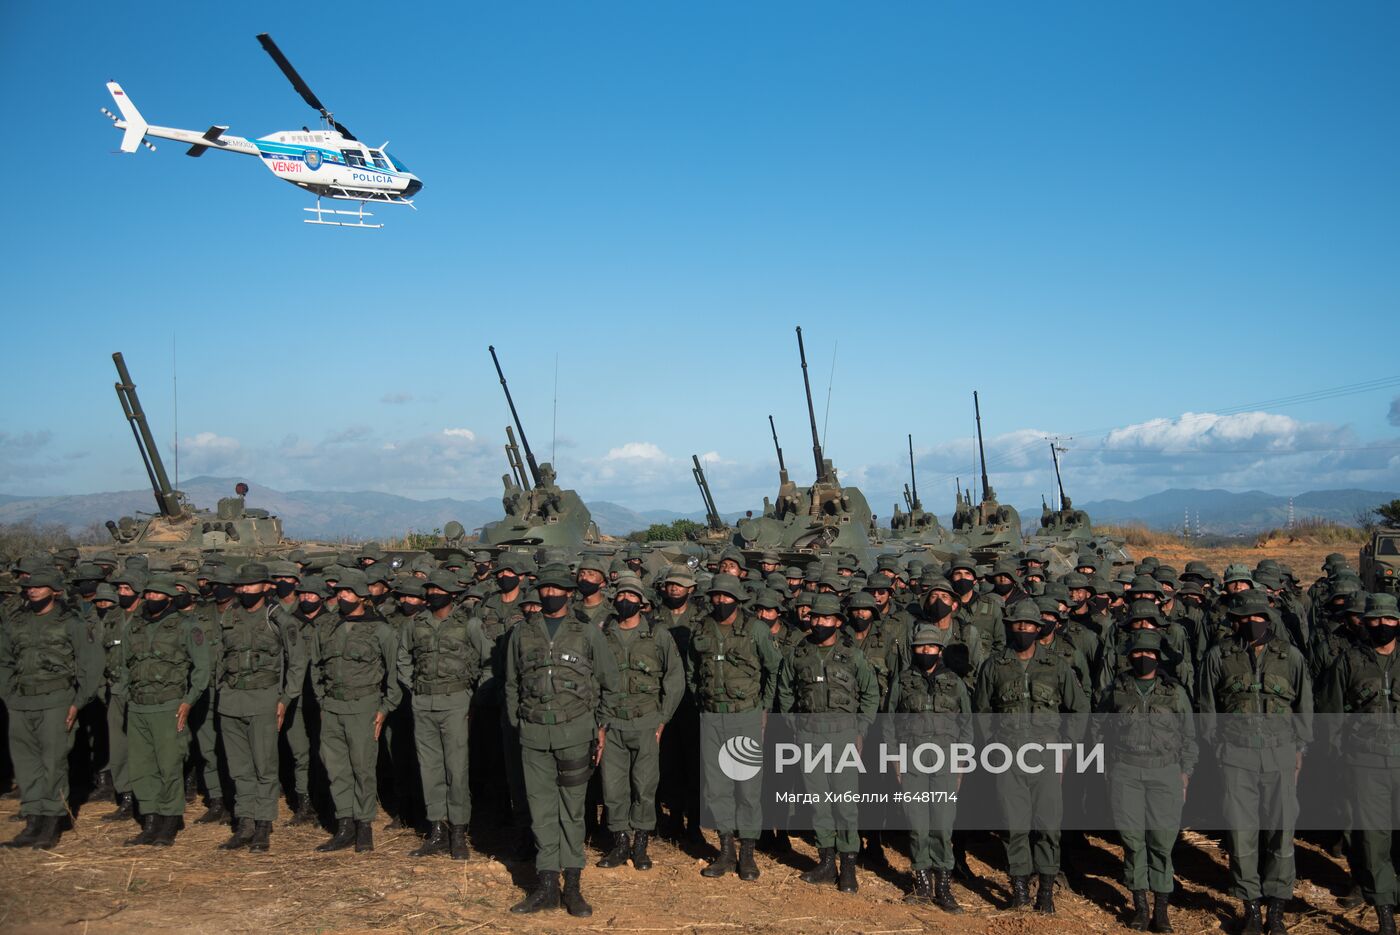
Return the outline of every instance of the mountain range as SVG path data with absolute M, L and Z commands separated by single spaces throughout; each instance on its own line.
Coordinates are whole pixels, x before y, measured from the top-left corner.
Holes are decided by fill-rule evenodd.
M 380 492 L 281 491 L 252 484 L 247 503 L 279 515 L 289 538 L 327 540 L 401 537 L 411 531 L 430 532 L 455 519 L 470 531 L 503 516 L 499 498 L 417 500 Z M 1075 504 L 1100 524 L 1140 523 L 1155 529 L 1180 529 L 1187 518 L 1204 533 L 1225 535 L 1246 534 L 1288 525 L 1290 497 L 1252 491 L 1172 489 L 1129 501 L 1113 499 Z M 42 497 L 0 494 L 0 525 L 27 521 L 62 525 L 77 534 L 109 520 L 155 509 L 150 489 L 88 494 Z M 1353 490 L 1308 491 L 1291 497 L 1294 520 L 1314 518 L 1353 525 L 1359 512 L 1400 497 L 1400 493 Z M 620 535 L 655 524 L 684 518 L 703 522 L 703 514 L 658 510 L 639 511 L 608 501 L 596 501 L 589 504 L 595 522 L 605 534 Z M 181 483 L 190 503 L 211 510 L 220 497 L 231 495 L 235 479 L 200 476 Z M 1036 522 L 1039 507 L 1020 508 L 1027 522 Z M 738 514 L 725 515 L 731 522 Z

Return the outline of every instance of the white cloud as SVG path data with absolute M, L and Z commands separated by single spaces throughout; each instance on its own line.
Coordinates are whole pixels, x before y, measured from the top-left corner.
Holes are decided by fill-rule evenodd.
M 606 462 L 627 461 L 638 461 L 658 463 L 664 463 L 672 460 L 658 446 L 650 442 L 629 442 L 619 447 L 610 449 L 602 460 Z
M 463 439 L 469 442 L 476 441 L 476 434 L 467 428 L 445 428 L 442 433 L 444 436 Z
M 245 460 L 243 447 L 237 439 L 206 431 L 182 438 L 179 452 L 182 474 L 220 473 L 237 470 L 243 467 Z

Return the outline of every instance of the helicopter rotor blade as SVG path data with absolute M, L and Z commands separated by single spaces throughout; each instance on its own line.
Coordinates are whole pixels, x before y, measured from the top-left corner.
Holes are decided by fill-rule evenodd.
M 283 53 L 269 34 L 257 34 L 257 39 L 264 49 L 272 58 L 295 89 L 309 105 L 318 111 L 322 117 L 331 121 L 336 130 L 349 140 L 356 140 L 355 136 L 343 125 L 333 119 L 330 113 Z

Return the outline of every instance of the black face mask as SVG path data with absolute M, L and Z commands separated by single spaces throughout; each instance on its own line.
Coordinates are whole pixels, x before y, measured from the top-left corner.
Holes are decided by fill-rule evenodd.
M 873 619 L 867 618 L 862 618 L 853 614 L 849 619 L 849 624 L 852 629 L 858 633 L 867 631 L 873 623 Z
M 1106 611 L 1110 605 L 1111 600 L 1109 596 L 1105 595 L 1096 595 L 1090 599 L 1089 604 L 1090 609 L 1095 613 L 1102 613 Z
M 27 600 L 26 604 L 30 612 L 37 614 L 43 612 L 54 600 L 53 595 L 40 600 Z
M 1056 632 L 1059 626 L 1059 621 L 1043 621 L 1040 626 L 1040 638 L 1044 638 Z
M 205 582 L 197 586 L 200 596 L 206 598 L 210 597 L 213 591 L 213 584 L 205 580 Z
M 452 602 L 452 594 L 442 593 L 440 594 L 430 594 L 425 597 L 424 601 L 426 605 L 430 610 L 435 611 L 448 607 Z
M 919 653 L 915 652 L 913 655 L 913 663 L 916 668 L 923 672 L 928 673 L 934 671 L 941 661 L 941 653 Z
M 960 596 L 965 596 L 972 592 L 975 586 L 975 581 L 972 579 L 960 578 L 951 582 L 954 591 Z
M 502 593 L 513 591 L 519 584 L 520 579 L 517 575 L 511 574 L 499 574 L 496 579 L 499 588 Z
M 642 602 L 629 598 L 620 598 L 614 601 L 614 608 L 619 619 L 629 619 L 638 613 L 642 606 Z
M 213 596 L 216 602 L 221 603 L 227 602 L 233 598 L 235 593 L 232 585 L 224 584 L 215 584 L 213 587 Z
M 302 600 L 298 602 L 298 608 L 301 613 L 308 616 L 313 615 L 322 605 L 322 601 L 318 600 Z
M 928 617 L 936 622 L 941 621 L 947 617 L 951 612 L 951 606 L 939 600 L 932 600 L 928 606 Z
M 94 605 L 94 609 L 99 619 L 103 619 L 109 612 L 112 609 L 110 605 L 105 607 Z
M 839 626 L 811 626 L 808 631 L 808 639 L 817 644 L 823 643 L 837 633 L 840 628 Z
M 148 599 L 143 602 L 142 612 L 147 618 L 154 619 L 160 616 L 168 609 L 172 601 L 168 598 L 162 598 L 160 599 Z
M 1268 620 L 1258 622 L 1250 622 L 1246 624 L 1243 623 L 1239 625 L 1238 631 L 1253 643 L 1261 643 L 1266 639 L 1270 631 L 1271 626 Z
M 1400 629 L 1400 624 L 1379 624 L 1377 625 L 1370 625 L 1366 627 L 1371 644 L 1376 647 L 1382 647 L 1395 640 Z
M 584 596 L 587 597 L 597 593 L 601 588 L 601 584 L 595 582 L 582 580 L 577 583 L 577 591 Z
M 97 583 L 96 581 L 85 581 L 77 582 L 76 585 L 79 595 L 85 599 L 90 601 L 95 596 Z
M 349 601 L 343 598 L 338 601 L 339 610 L 342 616 L 353 616 L 361 607 L 362 602 L 358 597 Z
M 1151 676 L 1157 670 L 1159 663 L 1158 658 L 1152 655 L 1135 655 L 1130 658 L 1130 666 L 1135 677 L 1144 678 Z
M 711 615 L 714 620 L 721 621 L 728 619 L 735 611 L 737 607 L 737 603 L 715 603 L 711 609 Z
M 174 599 L 174 605 L 177 610 L 188 610 L 194 603 L 194 595 L 189 593 L 182 593 Z
M 1010 583 L 994 582 L 992 586 L 993 593 L 1003 597 L 1011 593 L 1014 585 Z
M 293 594 L 295 590 L 296 584 L 292 582 L 279 581 L 274 584 L 276 594 L 279 600 L 284 600 Z
M 666 594 L 662 596 L 662 602 L 668 609 L 675 610 L 680 608 L 686 604 L 690 596 L 683 594 L 678 596 L 676 595 Z
M 1017 652 L 1023 652 L 1028 649 L 1036 642 L 1039 637 L 1039 631 L 1032 632 L 1017 630 L 1010 630 L 1007 635 L 1008 644 Z
M 541 604 L 543 611 L 546 615 L 553 615 L 563 608 L 567 604 L 569 599 L 568 595 L 541 595 Z
M 264 594 L 260 592 L 249 593 L 241 592 L 237 594 L 238 603 L 245 609 L 251 609 L 260 603 L 264 598 Z
M 133 594 L 131 595 L 119 595 L 117 600 L 120 607 L 124 610 L 130 610 L 134 605 L 137 599 L 137 595 Z

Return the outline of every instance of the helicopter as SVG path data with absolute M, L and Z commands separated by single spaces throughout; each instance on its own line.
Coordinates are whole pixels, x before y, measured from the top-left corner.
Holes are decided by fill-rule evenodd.
M 279 131 L 254 140 L 225 134 L 229 127 L 215 124 L 203 131 L 149 125 L 121 86 L 113 80 L 106 84 L 121 116 L 103 107 L 102 112 L 124 133 L 119 151 L 132 154 L 141 145 L 154 152 L 156 148 L 146 137 L 153 137 L 191 144 L 185 155 L 200 158 L 209 148 L 259 157 L 273 175 L 317 196 L 316 207 L 303 209 L 316 216 L 303 219 L 308 224 L 379 229 L 383 224 L 365 222 L 373 214 L 364 210 L 368 202 L 413 206 L 412 197 L 422 189 L 423 182 L 387 151 L 387 141 L 376 149 L 363 144 L 328 111 L 267 33 L 257 35 L 257 39 L 305 101 L 321 115 L 320 130 Z M 353 211 L 322 207 L 322 198 L 358 202 L 358 209 Z

